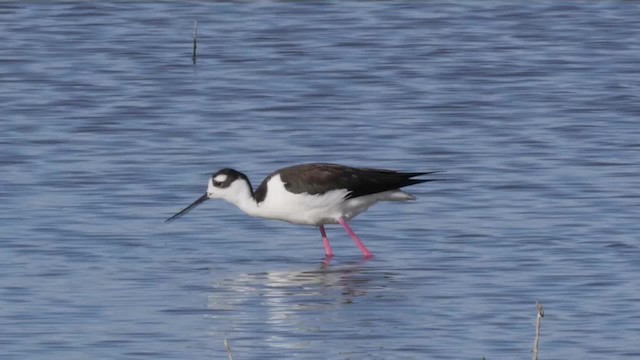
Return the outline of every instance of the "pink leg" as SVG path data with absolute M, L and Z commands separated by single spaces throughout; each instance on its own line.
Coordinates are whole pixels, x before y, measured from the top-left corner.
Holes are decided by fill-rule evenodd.
M 356 245 L 360 250 L 363 254 L 365 258 L 371 258 L 373 255 L 364 245 L 357 236 L 351 229 L 344 218 L 340 217 L 339 219 L 338 217 L 338 222 L 342 225 L 345 230 L 354 241 Z
M 327 236 L 323 225 L 320 225 L 319 227 L 321 234 L 323 243 L 325 250 L 326 256 L 328 257 L 332 257 L 333 255 L 333 253 Z

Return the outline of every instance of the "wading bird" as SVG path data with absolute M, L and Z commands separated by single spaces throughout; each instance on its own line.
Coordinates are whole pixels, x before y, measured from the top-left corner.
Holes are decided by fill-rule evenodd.
M 326 224 L 340 224 L 353 240 L 366 259 L 373 256 L 346 222 L 380 201 L 404 201 L 416 199 L 411 195 L 399 189 L 403 187 L 434 180 L 435 179 L 413 179 L 418 176 L 431 174 L 436 172 L 419 172 L 405 173 L 382 169 L 358 168 L 326 163 L 312 163 L 283 168 L 272 173 L 254 191 L 246 175 L 233 169 L 225 168 L 213 174 L 209 180 L 207 190 L 202 196 L 185 208 L 165 221 L 169 222 L 185 214 L 208 199 L 222 199 L 236 206 L 249 215 L 264 218 L 280 220 L 298 224 L 318 226 L 321 234 L 326 256 L 331 258 L 333 254 L 324 226 Z

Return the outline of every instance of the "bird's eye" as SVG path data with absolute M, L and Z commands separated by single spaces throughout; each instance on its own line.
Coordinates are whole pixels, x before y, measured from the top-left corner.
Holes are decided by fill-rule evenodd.
M 221 187 L 222 183 L 222 182 L 217 181 L 213 180 L 212 179 L 213 186 L 217 187 Z

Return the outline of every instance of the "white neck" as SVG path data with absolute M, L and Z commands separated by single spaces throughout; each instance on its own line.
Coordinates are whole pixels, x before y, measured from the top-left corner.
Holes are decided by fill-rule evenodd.
M 230 190 L 222 196 L 222 199 L 234 205 L 247 214 L 253 216 L 260 216 L 260 208 L 252 195 L 252 191 L 249 184 L 244 181 L 236 181 L 227 189 Z

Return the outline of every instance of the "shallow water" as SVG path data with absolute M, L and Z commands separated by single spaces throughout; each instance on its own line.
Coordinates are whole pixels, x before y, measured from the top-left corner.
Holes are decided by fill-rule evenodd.
M 517 4 L 490 1 L 481 3 L 351 2 L 324 4 L 278 2 L 154 4 L 94 3 L 0 4 L 0 263 L 0 354 L 3 359 L 197 359 L 226 358 L 222 339 L 228 338 L 236 358 L 425 359 L 508 359 L 529 357 L 533 341 L 536 300 L 545 305 L 539 356 L 550 359 L 637 359 L 640 334 L 640 170 L 640 70 L 640 6 L 630 2 Z M 162 222 L 201 194 L 210 173 L 227 165 L 247 173 L 255 185 L 272 170 L 289 164 L 321 161 L 413 171 L 442 169 L 445 180 L 411 187 L 417 202 L 378 205 L 352 222 L 352 226 L 377 257 L 366 262 L 340 227 L 327 227 L 336 257 L 327 264 L 317 229 L 250 218 L 228 204 L 209 202 L 173 224 Z M 193 20 L 199 20 L 198 64 L 191 64 Z

